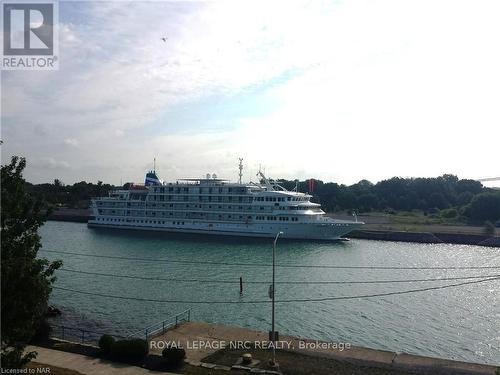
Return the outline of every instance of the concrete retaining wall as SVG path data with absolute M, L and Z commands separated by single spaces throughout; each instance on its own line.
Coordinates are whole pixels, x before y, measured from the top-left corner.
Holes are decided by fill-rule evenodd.
M 447 233 L 414 232 L 366 230 L 357 230 L 348 234 L 347 237 L 352 238 L 392 241 L 412 242 L 423 243 L 446 243 L 461 244 L 485 246 L 496 247 L 500 247 L 500 237 L 491 237 L 484 235 L 469 234 Z

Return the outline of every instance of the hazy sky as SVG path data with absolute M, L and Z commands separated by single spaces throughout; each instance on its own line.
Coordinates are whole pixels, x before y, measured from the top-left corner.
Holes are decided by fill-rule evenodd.
M 67 183 L 83 180 L 109 182 L 141 181 L 155 156 L 161 178 L 200 177 L 209 172 L 236 180 L 238 157 L 245 158 L 244 180 L 254 179 L 260 163 L 271 177 L 300 178 L 312 177 L 350 184 L 365 178 L 375 182 L 393 176 L 435 176 L 449 172 L 464 178 L 500 176 L 500 2 L 475 0 L 353 1 L 322 2 L 260 1 L 166 2 L 60 2 L 60 70 L 52 72 L 2 71 L 2 162 L 14 154 L 26 156 L 29 164 L 25 176 L 31 182 L 44 182 L 58 178 Z

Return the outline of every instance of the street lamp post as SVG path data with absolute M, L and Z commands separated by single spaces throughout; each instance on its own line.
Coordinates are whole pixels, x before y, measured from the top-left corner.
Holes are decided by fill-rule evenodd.
M 276 366 L 275 353 L 276 342 L 275 321 L 275 260 L 276 246 L 279 236 L 283 234 L 281 230 L 276 236 L 273 243 L 273 254 L 272 277 L 271 295 L 272 301 L 272 340 L 273 344 L 272 351 L 272 366 Z

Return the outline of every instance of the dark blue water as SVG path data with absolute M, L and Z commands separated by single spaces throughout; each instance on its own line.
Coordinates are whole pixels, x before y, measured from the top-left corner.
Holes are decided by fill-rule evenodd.
M 483 363 L 500 364 L 500 280 L 485 283 L 411 294 L 361 299 L 314 302 L 299 302 L 277 305 L 277 328 L 281 333 L 326 340 L 349 342 L 354 345 Z M 427 278 L 500 274 L 500 249 L 461 245 L 402 243 L 360 240 L 338 243 L 278 242 L 277 262 L 314 265 L 423 266 L 429 267 L 498 265 L 499 269 L 487 270 L 375 270 L 307 268 L 277 268 L 277 280 L 288 281 L 337 280 L 341 281 Z M 42 252 L 49 259 L 63 259 L 63 268 L 103 273 L 164 278 L 234 280 L 235 284 L 215 284 L 129 279 L 71 273 L 59 270 L 56 286 L 89 292 L 151 299 L 193 301 L 248 301 L 268 299 L 268 284 L 245 284 L 243 297 L 239 295 L 239 276 L 246 281 L 271 281 L 271 268 L 121 260 Z M 272 254 L 271 241 L 239 239 L 221 240 L 90 229 L 84 224 L 57 222 L 49 222 L 41 229 L 43 249 L 70 252 L 128 257 L 219 262 L 270 263 Z M 161 320 L 191 307 L 194 320 L 235 325 L 264 330 L 270 329 L 271 304 L 219 304 L 167 303 L 132 301 L 54 290 L 51 302 L 64 311 L 59 321 L 69 325 L 124 335 Z M 324 285 L 280 284 L 277 288 L 277 299 L 312 298 L 380 293 L 456 283 L 462 281 L 436 281 L 388 284 L 330 284 Z

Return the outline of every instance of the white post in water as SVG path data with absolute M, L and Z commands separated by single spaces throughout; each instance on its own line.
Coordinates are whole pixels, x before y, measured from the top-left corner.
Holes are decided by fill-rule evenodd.
M 279 231 L 276 236 L 273 243 L 273 254 L 272 277 L 271 295 L 272 301 L 272 340 L 273 344 L 272 351 L 272 361 L 271 365 L 274 367 L 277 366 L 275 358 L 276 337 L 275 326 L 275 260 L 276 246 L 279 236 L 283 234 L 283 232 Z

